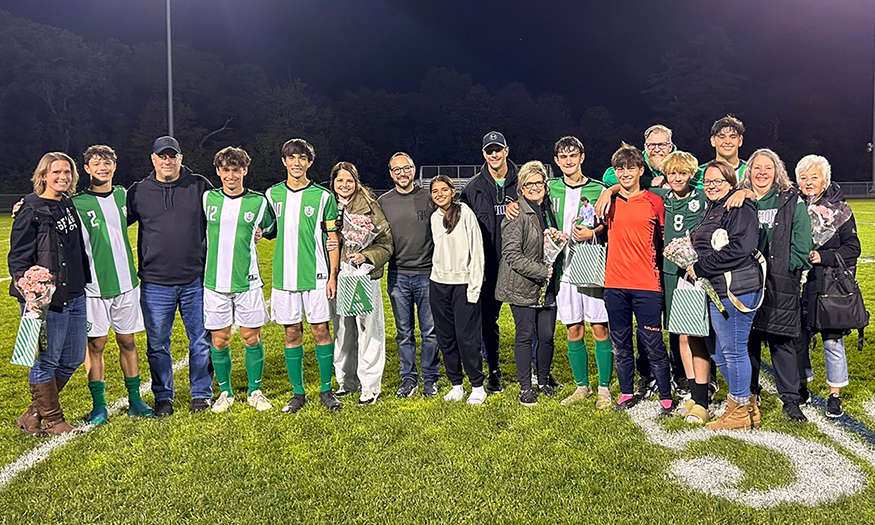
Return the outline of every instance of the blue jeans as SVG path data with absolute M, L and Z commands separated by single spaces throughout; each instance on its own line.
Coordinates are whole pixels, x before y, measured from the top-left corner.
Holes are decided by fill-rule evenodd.
M 825 357 L 826 376 L 828 387 L 841 388 L 849 385 L 849 377 L 847 359 L 843 336 L 833 333 L 821 334 Z M 797 349 L 797 355 L 799 362 L 800 377 L 803 382 L 808 383 L 812 382 L 814 378 L 809 351 L 811 340 L 815 336 L 803 327 L 800 345 Z
M 178 307 L 189 341 L 189 369 L 191 394 L 193 399 L 210 399 L 212 395 L 213 369 L 210 357 L 210 345 L 204 325 L 203 302 L 203 279 L 199 277 L 187 285 L 168 286 L 142 282 L 141 301 L 147 338 L 147 355 L 151 373 L 152 385 L 155 401 L 170 400 L 174 399 L 173 360 L 171 353 L 171 337 L 176 311 Z
M 604 298 L 609 319 L 608 323 L 613 344 L 617 374 L 621 393 L 625 395 L 632 395 L 634 391 L 635 362 L 634 358 L 632 320 L 634 314 L 637 324 L 637 331 L 639 339 L 639 353 L 646 352 L 652 375 L 656 380 L 660 400 L 671 399 L 671 390 L 668 354 L 662 337 L 661 320 L 663 305 L 663 296 L 661 292 L 639 290 L 619 289 L 604 289 Z
M 65 380 L 70 378 L 78 367 L 84 362 L 87 342 L 87 326 L 86 299 L 84 294 L 69 301 L 67 306 L 60 312 L 48 311 L 46 318 L 46 348 L 40 351 L 34 364 L 30 369 L 29 378 L 30 383 L 47 383 L 57 377 Z
M 436 337 L 434 331 L 434 322 L 429 301 L 429 275 L 409 274 L 402 274 L 390 271 L 387 275 L 387 287 L 396 327 L 396 340 L 399 357 L 401 378 L 419 379 L 416 364 L 415 311 L 418 315 L 422 344 L 420 360 L 423 378 L 427 381 L 438 381 L 440 362 Z
M 752 323 L 756 312 L 742 313 L 726 298 L 721 300 L 729 318 L 723 316 L 714 304 L 710 303 L 710 320 L 715 333 L 715 353 L 713 357 L 715 363 L 729 386 L 729 392 L 733 397 L 746 398 L 750 396 L 751 372 L 751 364 L 748 346 Z M 744 306 L 750 308 L 757 304 L 762 292 L 760 290 L 736 296 Z

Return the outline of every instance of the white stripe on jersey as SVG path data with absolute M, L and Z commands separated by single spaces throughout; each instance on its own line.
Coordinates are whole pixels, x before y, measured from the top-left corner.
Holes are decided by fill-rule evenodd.
M 237 230 L 237 220 L 239 216 L 242 198 L 223 198 L 221 216 L 219 222 L 219 229 L 217 258 L 216 291 L 225 291 L 231 289 L 232 281 L 233 264 L 235 260 L 235 242 Z
M 121 217 L 113 194 L 108 197 L 97 199 L 107 225 L 117 225 L 120 227 L 108 227 L 109 237 L 113 255 L 113 259 L 116 263 L 115 268 L 119 283 L 121 293 L 124 293 L 134 288 L 131 278 L 126 245 L 123 236 L 127 234 L 122 229 L 126 223 L 126 218 Z
M 298 285 L 297 271 L 298 265 L 298 253 L 299 243 L 298 239 L 299 229 L 299 222 L 293 214 L 298 214 L 302 213 L 301 209 L 302 191 L 291 191 L 287 188 L 283 188 L 286 192 L 286 196 L 283 213 L 286 217 L 283 221 L 284 231 L 283 260 L 283 285 L 284 289 L 296 289 Z

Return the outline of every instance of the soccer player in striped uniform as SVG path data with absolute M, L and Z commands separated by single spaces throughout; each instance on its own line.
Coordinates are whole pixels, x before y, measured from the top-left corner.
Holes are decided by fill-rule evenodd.
M 741 183 L 746 166 L 746 162 L 739 158 L 739 150 L 743 143 L 744 125 L 741 120 L 731 115 L 727 115 L 714 122 L 711 128 L 710 145 L 715 148 L 716 155 L 715 160 L 726 162 L 735 169 L 737 180 Z M 701 189 L 704 172 L 708 162 L 699 166 L 691 184 L 697 188 Z
M 301 409 L 306 401 L 303 383 L 303 318 L 305 314 L 313 336 L 320 377 L 320 401 L 329 410 L 339 410 L 342 406 L 331 388 L 333 369 L 334 346 L 329 327 L 329 300 L 335 298 L 339 265 L 338 236 L 335 223 L 338 213 L 336 200 L 328 190 L 308 179 L 307 174 L 315 158 L 314 147 L 302 138 L 288 140 L 282 147 L 282 161 L 287 171 L 287 179 L 269 188 L 266 196 L 275 213 L 277 221 L 275 230 L 266 232 L 267 237 L 276 237 L 273 267 L 271 302 L 271 320 L 285 327 L 285 357 L 288 375 L 293 388 L 293 395 L 282 411 L 293 413 Z M 330 251 L 326 251 L 325 236 L 334 248 Z
M 105 145 L 93 145 L 84 152 L 84 169 L 90 176 L 90 187 L 71 198 L 82 222 L 86 251 L 90 264 L 91 282 L 86 285 L 87 323 L 87 357 L 85 364 L 94 407 L 85 419 L 92 424 L 104 424 L 108 417 L 105 395 L 105 373 L 104 354 L 109 328 L 113 329 L 119 349 L 119 359 L 129 400 L 128 416 L 154 417 L 154 411 L 141 399 L 139 390 L 140 384 L 138 356 L 134 334 L 145 329 L 140 303 L 140 289 L 127 230 L 127 192 L 124 187 L 112 185 L 117 159 L 116 151 Z
M 258 267 L 258 254 L 255 247 L 257 230 L 269 231 L 275 226 L 275 218 L 272 210 L 263 194 L 246 189 L 243 184 L 251 159 L 245 150 L 228 146 L 214 155 L 214 164 L 223 188 L 207 191 L 203 197 L 203 207 L 206 219 L 207 250 L 204 279 L 204 326 L 212 334 L 211 357 L 220 393 L 211 410 L 217 413 L 225 412 L 233 405 L 234 395 L 231 383 L 231 367 L 230 344 L 232 323 L 238 326 L 245 345 L 245 366 L 248 378 L 248 404 L 260 412 L 273 407 L 261 390 L 264 356 L 261 328 L 269 319 L 262 291 L 263 284 Z

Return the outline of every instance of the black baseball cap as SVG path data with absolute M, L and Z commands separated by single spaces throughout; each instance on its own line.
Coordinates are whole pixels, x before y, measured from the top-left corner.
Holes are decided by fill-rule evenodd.
M 182 152 L 181 151 L 178 141 L 174 138 L 169 136 L 162 136 L 155 140 L 153 147 L 153 153 L 157 155 L 164 151 L 169 149 L 173 151 L 178 154 Z
M 483 144 L 482 149 L 486 149 L 489 145 L 498 145 L 503 148 L 507 148 L 507 143 L 505 138 L 503 134 L 497 131 L 492 131 L 483 136 Z

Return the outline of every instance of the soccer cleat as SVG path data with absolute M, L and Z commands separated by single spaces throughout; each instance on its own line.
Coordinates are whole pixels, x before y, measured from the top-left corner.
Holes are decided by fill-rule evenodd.
M 633 407 L 639 402 L 638 398 L 633 395 L 633 396 L 626 400 L 621 403 L 616 403 L 613 407 L 614 410 L 619 411 L 624 411 L 628 410 Z
M 564 399 L 560 402 L 561 405 L 567 407 L 582 400 L 591 396 L 592 395 L 592 391 L 590 387 L 586 385 L 582 386 L 578 386 L 574 392 L 569 396 Z
M 807 418 L 802 411 L 798 403 L 791 402 L 787 402 L 783 404 L 783 411 L 788 418 L 792 421 L 799 422 L 808 422 Z
M 462 401 L 465 397 L 466 393 L 462 385 L 457 385 L 452 387 L 450 391 L 444 396 L 444 401 Z
M 521 405 L 528 406 L 533 406 L 537 404 L 537 400 L 532 390 L 531 389 L 527 389 L 521 391 L 519 395 L 519 401 Z
M 368 394 L 362 393 L 358 401 L 359 405 L 372 405 L 376 403 L 379 394 Z
M 467 404 L 472 405 L 480 405 L 486 400 L 487 394 L 485 389 L 482 385 L 481 387 L 473 387 L 472 391 L 467 400 Z
M 320 393 L 320 400 L 324 407 L 330 410 L 339 411 L 342 407 L 342 403 L 331 390 L 327 390 Z
M 417 388 L 417 383 L 415 379 L 411 378 L 404 378 L 399 388 L 396 392 L 396 397 L 401 398 L 408 398 L 412 396 L 415 392 Z
M 290 413 L 295 413 L 303 407 L 306 402 L 306 398 L 305 394 L 294 394 L 287 403 L 280 411 Z
M 501 374 L 500 370 L 494 370 L 489 372 L 485 389 L 492 393 L 499 393 L 503 391 L 503 387 L 501 379 Z
M 156 417 L 163 417 L 172 415 L 174 413 L 172 400 L 160 400 L 156 401 L 155 408 L 155 413 Z
M 264 411 L 273 408 L 273 406 L 269 401 L 263 394 L 261 390 L 256 390 L 247 396 L 247 403 L 258 411 Z
M 228 391 L 222 391 L 219 396 L 213 404 L 210 410 L 215 413 L 223 413 L 229 410 L 233 405 L 234 401 L 234 397 L 229 395 Z
M 638 378 L 636 390 L 633 395 L 639 401 L 652 397 L 656 390 L 656 380 L 643 377 Z
M 155 417 L 155 411 L 147 404 L 144 401 L 140 400 L 130 404 L 126 412 L 128 416 L 134 417 L 138 417 L 149 418 Z
M 555 396 L 557 392 L 556 391 L 555 387 L 554 387 L 548 383 L 539 387 L 539 390 L 541 394 L 549 396 Z
M 422 395 L 425 397 L 433 397 L 437 395 L 438 391 L 436 381 L 425 380 L 423 386 Z
M 98 407 L 100 408 L 95 408 L 85 417 L 85 422 L 94 425 L 102 425 L 108 421 L 108 413 L 106 407 Z
M 191 405 L 190 411 L 193 413 L 199 413 L 204 411 L 210 408 L 210 399 L 193 399 Z
M 827 405 L 825 415 L 831 418 L 839 418 L 844 414 L 840 397 L 838 394 L 831 393 L 828 397 L 827 401 Z
M 598 399 L 596 400 L 595 407 L 598 410 L 607 410 L 612 407 L 613 403 L 609 388 L 605 387 L 599 386 L 598 391 Z

